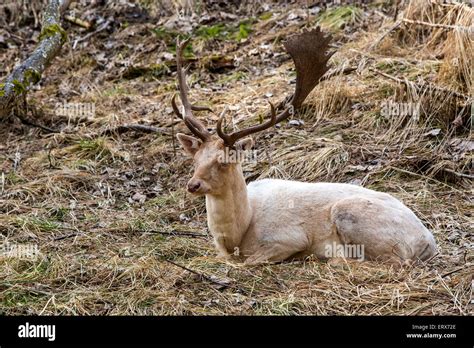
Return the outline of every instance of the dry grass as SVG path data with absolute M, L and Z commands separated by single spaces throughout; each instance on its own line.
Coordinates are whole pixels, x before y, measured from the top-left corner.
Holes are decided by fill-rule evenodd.
M 249 267 L 218 260 L 206 227 L 204 200 L 188 196 L 184 188 L 193 168 L 169 134 L 186 129 L 171 117 L 169 99 L 175 89 L 175 77 L 171 72 L 159 77 L 146 75 L 130 80 L 121 78 L 125 61 L 141 67 L 158 62 L 169 43 L 150 32 L 156 22 L 122 24 L 128 20 L 119 16 L 122 26 L 109 33 L 99 34 L 74 51 L 69 46 L 48 71 L 43 87 L 29 96 L 47 115 L 37 121 L 64 130 L 58 134 L 45 134 L 38 130 L 11 122 L 0 129 L 0 242 L 14 244 L 38 244 L 41 254 L 35 261 L 0 256 L 0 313 L 9 315 L 28 314 L 104 315 L 213 314 L 328 315 L 472 315 L 473 238 L 472 165 L 473 158 L 470 101 L 431 88 L 416 88 L 421 80 L 468 95 L 472 92 L 472 42 L 464 31 L 404 23 L 386 35 L 374 49 L 370 45 L 395 22 L 367 8 L 360 11 L 351 8 L 324 15 L 275 3 L 263 16 L 260 6 L 248 4 L 235 10 L 241 20 L 254 16 L 248 39 L 237 43 L 233 38 L 206 40 L 199 38 L 198 57 L 220 54 L 241 59 L 238 67 L 212 74 L 200 63 L 191 68 L 192 98 L 213 107 L 217 115 L 225 104 L 232 105 L 233 125 L 238 128 L 255 121 L 268 107 L 267 99 L 276 102 L 289 91 L 295 73 L 279 42 L 287 35 L 320 22 L 329 23 L 339 50 L 331 60 L 335 68 L 354 66 L 359 70 L 349 75 L 340 75 L 320 84 L 293 118 L 305 122 L 296 127 L 287 124 L 258 136 L 259 162 L 244 165 L 248 181 L 267 176 L 310 181 L 350 182 L 393 194 L 413 209 L 434 234 L 441 251 L 430 263 L 396 270 L 384 264 L 351 262 L 335 265 L 316 260 Z M 472 8 L 461 4 L 446 5 L 426 0 L 409 2 L 401 13 L 404 18 L 446 25 L 472 26 Z M 54 104 L 65 101 L 95 103 L 97 113 L 93 119 L 64 119 L 54 115 Z M 147 123 L 170 130 L 168 134 L 141 134 L 103 135 L 103 131 L 124 123 Z M 420 116 L 381 114 L 386 102 L 420 104 Z M 3 61 L 13 61 L 19 54 L 12 49 L 0 54 Z M 140 2 L 151 14 L 165 11 L 146 1 Z M 114 44 L 104 57 L 99 57 L 104 42 Z M 380 75 L 377 71 L 411 82 L 407 85 Z M 71 39 L 84 35 L 75 27 L 69 27 Z M 211 114 L 199 116 L 214 124 L 217 116 Z M 180 9 L 180 2 L 170 1 L 169 8 Z M 117 4 L 102 11 L 122 11 Z M 394 9 L 375 7 L 378 13 Z M 225 25 L 236 26 L 228 18 Z M 164 15 L 158 27 L 169 18 Z
M 415 22 L 405 22 L 409 30 L 401 30 L 400 35 L 405 43 L 422 45 L 421 54 L 428 54 L 443 57 L 443 62 L 437 76 L 439 81 L 455 89 L 472 94 L 473 68 L 474 64 L 472 39 L 474 22 L 474 9 L 465 3 L 443 4 L 438 1 L 428 0 L 416 1 L 411 1 L 406 9 L 404 18 Z

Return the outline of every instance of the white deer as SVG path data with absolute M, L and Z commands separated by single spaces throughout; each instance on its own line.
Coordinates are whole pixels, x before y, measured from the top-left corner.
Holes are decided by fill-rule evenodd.
M 393 196 L 354 185 L 338 183 L 310 183 L 273 179 L 259 180 L 246 184 L 240 162 L 224 161 L 229 150 L 238 152 L 249 150 L 253 145 L 253 141 L 245 136 L 267 129 L 287 118 L 293 110 L 298 108 L 328 69 L 327 62 L 331 55 L 327 51 L 330 38 L 323 35 L 320 29 L 290 37 L 284 46 L 295 62 L 297 74 L 296 88 L 289 107 L 277 114 L 271 103 L 270 119 L 261 124 L 229 134 L 221 130 L 224 113 L 217 123 L 216 134 L 212 134 L 191 112 L 207 109 L 189 103 L 182 53 L 189 41 L 177 44 L 177 71 L 179 90 L 184 112 L 181 114 L 173 96 L 172 103 L 173 109 L 197 138 L 180 133 L 176 136 L 186 152 L 193 158 L 195 170 L 187 185 L 188 192 L 198 195 L 205 195 L 208 225 L 220 257 L 229 258 L 236 254 L 248 264 L 275 262 L 312 255 L 325 260 L 330 256 L 346 257 L 340 253 L 327 255 L 333 246 L 363 245 L 364 260 L 377 260 L 400 264 L 429 259 L 436 253 L 436 243 L 430 232 L 411 210 Z M 278 107 L 286 106 L 284 101 Z

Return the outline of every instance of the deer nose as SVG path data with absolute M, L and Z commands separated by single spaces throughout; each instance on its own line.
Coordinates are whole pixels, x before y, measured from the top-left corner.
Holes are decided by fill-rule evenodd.
M 187 185 L 187 188 L 190 193 L 194 193 L 200 188 L 201 184 L 199 181 L 189 181 Z

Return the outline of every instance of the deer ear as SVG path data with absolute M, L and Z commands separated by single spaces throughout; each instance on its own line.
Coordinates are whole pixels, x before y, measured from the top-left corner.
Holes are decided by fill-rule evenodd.
M 176 134 L 178 140 L 182 146 L 186 153 L 187 153 L 192 156 L 197 152 L 202 144 L 202 141 L 191 136 L 186 135 L 181 133 Z
M 253 139 L 249 137 L 238 141 L 234 145 L 237 150 L 245 151 L 249 150 L 253 147 L 254 143 Z

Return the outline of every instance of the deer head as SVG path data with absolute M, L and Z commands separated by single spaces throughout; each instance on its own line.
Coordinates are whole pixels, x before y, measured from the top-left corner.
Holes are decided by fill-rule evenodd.
M 328 69 L 327 62 L 333 53 L 327 53 L 330 37 L 323 34 L 319 28 L 290 37 L 284 44 L 285 48 L 292 58 L 295 64 L 297 74 L 295 91 L 293 95 L 279 103 L 278 109 L 284 109 L 277 113 L 276 109 L 270 102 L 270 109 L 265 122 L 229 134 L 224 131 L 222 124 L 226 114 L 226 109 L 222 113 L 216 125 L 216 133 L 212 133 L 193 115 L 193 111 L 213 111 L 208 108 L 191 104 L 188 98 L 188 88 L 183 67 L 183 52 L 189 42 L 189 39 L 183 42 L 177 42 L 177 73 L 179 90 L 183 112 L 179 110 L 174 95 L 171 101 L 173 109 L 176 115 L 183 120 L 188 129 L 196 136 L 194 137 L 180 133 L 176 136 L 186 152 L 193 158 L 195 170 L 193 176 L 187 186 L 189 192 L 196 194 L 203 194 L 218 195 L 239 176 L 243 176 L 239 161 L 229 161 L 226 149 L 236 152 L 241 152 L 251 149 L 254 141 L 248 136 L 265 130 L 284 120 L 290 116 L 294 110 L 298 109 Z M 243 156 L 233 156 L 234 160 Z

